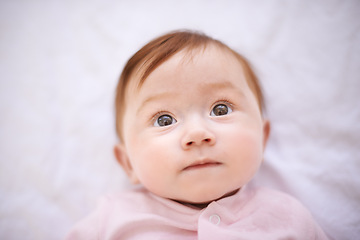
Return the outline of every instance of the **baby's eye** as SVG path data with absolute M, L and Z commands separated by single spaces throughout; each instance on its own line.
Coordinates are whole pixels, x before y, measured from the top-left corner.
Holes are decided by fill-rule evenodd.
M 232 112 L 232 109 L 225 104 L 217 104 L 212 110 L 210 115 L 213 116 L 219 116 L 226 115 Z
M 172 116 L 165 114 L 166 115 L 161 115 L 161 116 L 157 118 L 154 124 L 154 126 L 161 127 L 163 127 L 176 123 L 176 121 Z

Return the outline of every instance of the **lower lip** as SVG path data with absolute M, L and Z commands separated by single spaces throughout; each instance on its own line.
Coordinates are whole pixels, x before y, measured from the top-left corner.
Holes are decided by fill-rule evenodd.
M 185 168 L 184 170 L 197 170 L 201 169 L 206 168 L 216 167 L 221 165 L 221 163 L 203 163 L 205 164 L 201 164 L 190 166 Z

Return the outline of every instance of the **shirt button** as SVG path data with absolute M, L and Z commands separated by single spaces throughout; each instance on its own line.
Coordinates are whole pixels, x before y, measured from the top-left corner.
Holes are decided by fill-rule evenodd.
M 217 225 L 219 225 L 221 220 L 219 216 L 217 214 L 213 214 L 215 215 L 211 215 L 209 218 L 209 221 L 214 224 Z

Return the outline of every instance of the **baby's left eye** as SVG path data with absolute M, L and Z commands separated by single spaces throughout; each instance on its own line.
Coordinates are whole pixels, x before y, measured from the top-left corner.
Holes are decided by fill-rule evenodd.
M 225 104 L 217 104 L 212 110 L 210 114 L 212 116 L 221 116 L 226 115 L 232 112 L 232 109 Z

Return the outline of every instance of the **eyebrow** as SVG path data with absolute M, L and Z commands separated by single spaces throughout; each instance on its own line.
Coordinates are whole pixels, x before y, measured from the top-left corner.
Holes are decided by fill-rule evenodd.
M 243 95 L 243 92 L 236 88 L 231 82 L 227 81 L 218 81 L 220 82 L 209 83 L 205 83 L 202 89 L 205 91 L 211 91 L 215 92 L 222 89 L 229 89 L 233 90 L 236 89 L 236 90 L 239 94 Z M 174 97 L 174 93 L 170 92 L 160 92 L 162 93 L 155 94 L 148 97 L 143 101 L 137 112 L 138 115 L 144 108 L 144 106 L 145 106 L 151 102 L 170 97 Z
M 221 82 L 208 83 L 204 85 L 207 87 L 203 89 L 211 89 L 209 90 L 216 89 L 235 89 L 235 87 L 231 82 L 227 81 L 219 81 Z
M 160 93 L 157 94 L 153 95 L 152 95 L 148 97 L 143 101 L 142 101 L 141 105 L 138 109 L 137 111 L 137 115 L 144 109 L 146 105 L 152 102 L 162 99 L 167 98 L 173 96 L 174 96 L 174 94 L 169 92 L 164 92 Z

